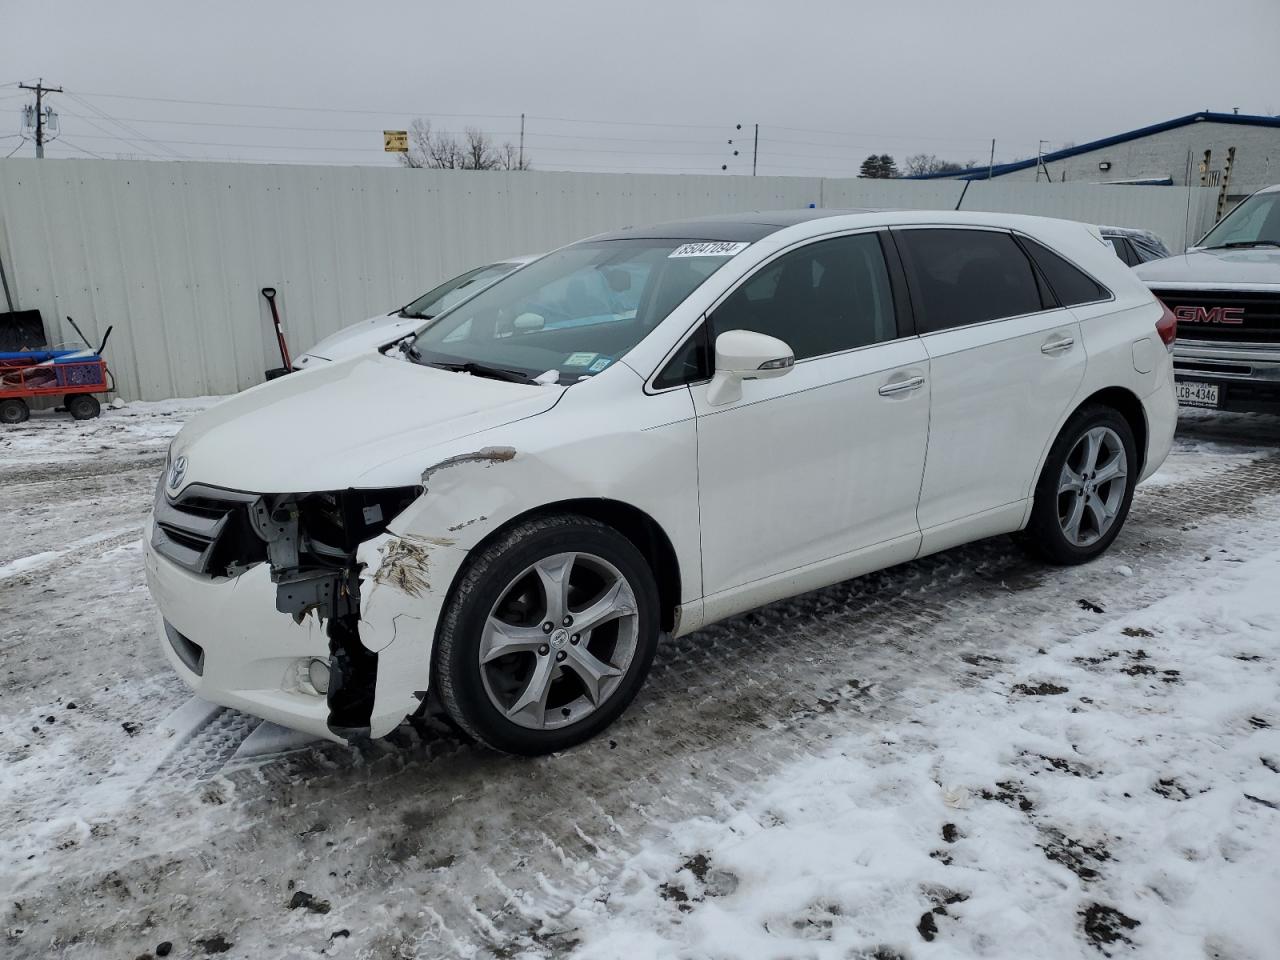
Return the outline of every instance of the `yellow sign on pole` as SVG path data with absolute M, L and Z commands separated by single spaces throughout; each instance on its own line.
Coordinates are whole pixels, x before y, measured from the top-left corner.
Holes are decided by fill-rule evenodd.
M 402 130 L 384 130 L 384 152 L 408 152 L 409 148 L 408 141 L 408 131 Z

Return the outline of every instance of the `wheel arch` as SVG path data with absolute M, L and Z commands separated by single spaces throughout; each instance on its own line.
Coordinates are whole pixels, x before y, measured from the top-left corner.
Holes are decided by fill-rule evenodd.
M 1138 461 L 1136 473 L 1140 476 L 1145 466 L 1148 453 L 1148 439 L 1149 429 L 1146 413 L 1141 400 L 1131 391 L 1124 387 L 1112 386 L 1097 391 L 1087 397 L 1073 409 L 1064 422 L 1063 427 L 1083 408 L 1090 405 L 1101 405 L 1111 407 L 1123 416 L 1133 433 Z
M 645 511 L 629 503 L 609 498 L 574 498 L 543 504 L 513 516 L 491 531 L 468 552 L 484 550 L 489 544 L 505 535 L 512 527 L 536 518 L 554 515 L 575 514 L 594 519 L 623 535 L 641 551 L 653 574 L 658 588 L 661 630 L 674 631 L 676 611 L 681 602 L 682 583 L 678 557 L 671 539 L 661 525 Z M 464 563 L 457 572 L 449 589 L 450 596 L 467 567 Z
M 1074 405 L 1063 417 L 1056 431 L 1046 442 L 1032 480 L 1023 521 L 1024 526 L 1030 518 L 1034 505 L 1034 498 L 1052 449 L 1072 419 L 1084 408 L 1091 405 L 1102 405 L 1115 410 L 1125 419 L 1133 433 L 1138 461 L 1137 472 L 1139 476 L 1145 467 L 1148 451 L 1149 428 L 1145 410 L 1139 397 L 1127 388 L 1119 386 L 1110 386 L 1092 392 Z

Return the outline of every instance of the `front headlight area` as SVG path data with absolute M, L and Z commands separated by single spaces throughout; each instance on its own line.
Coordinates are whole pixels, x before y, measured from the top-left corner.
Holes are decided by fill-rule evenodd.
M 249 512 L 255 531 L 265 544 L 272 581 L 277 584 L 276 608 L 299 621 L 313 611 L 323 620 L 358 612 L 358 583 L 355 553 L 360 544 L 384 532 L 390 522 L 424 492 L 422 486 L 260 496 Z
M 422 486 L 291 494 L 256 494 L 224 490 L 192 484 L 171 501 L 161 489 L 157 496 L 153 542 L 158 552 L 194 573 L 212 578 L 235 577 L 265 562 L 275 591 L 275 610 L 299 623 L 312 614 L 323 623 L 331 654 L 327 662 L 310 658 L 298 664 L 292 686 L 327 699 L 329 730 L 342 737 L 356 739 L 368 736 L 377 674 L 377 656 L 360 641 L 360 570 L 356 551 L 364 543 L 386 532 L 389 523 L 425 492 Z

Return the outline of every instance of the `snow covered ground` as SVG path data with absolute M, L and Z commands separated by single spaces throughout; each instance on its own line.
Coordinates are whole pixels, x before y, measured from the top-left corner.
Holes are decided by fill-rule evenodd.
M 309 742 L 240 714 L 194 701 L 159 658 L 137 541 L 168 440 L 202 400 L 134 405 L 85 424 L 46 414 L 0 435 L 0 837 L 0 957 L 138 957 L 657 957 L 758 958 L 1125 957 L 1274 960 L 1280 947 L 1280 559 L 1280 419 L 1189 414 L 1166 469 L 1139 492 L 1127 531 L 1103 561 L 1070 571 L 1042 567 L 999 538 L 800 597 L 667 644 L 638 702 L 607 735 L 565 754 L 531 761 L 492 756 L 427 723 L 363 750 Z

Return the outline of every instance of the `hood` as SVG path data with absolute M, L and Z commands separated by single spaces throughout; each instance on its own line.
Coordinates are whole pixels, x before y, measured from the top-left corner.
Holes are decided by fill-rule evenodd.
M 1132 268 L 1138 277 L 1150 286 L 1158 287 L 1165 283 L 1212 288 L 1220 283 L 1229 287 L 1255 284 L 1280 286 L 1280 248 L 1240 248 L 1236 249 L 1204 249 L 1191 251 L 1186 254 L 1148 262 Z
M 421 366 L 375 353 L 273 380 L 227 399 L 188 421 L 173 443 L 172 458 L 187 457 L 181 486 L 197 483 L 256 493 L 310 492 L 348 488 L 410 485 L 419 482 L 422 471 L 436 461 L 430 453 L 434 446 L 544 412 L 554 406 L 566 388 L 504 382 Z
M 311 358 L 328 361 L 335 361 L 376 350 L 410 333 L 428 321 L 422 319 L 402 317 L 398 313 L 382 314 L 344 328 L 317 343 L 302 355 L 295 359 L 295 363 L 305 367 Z

